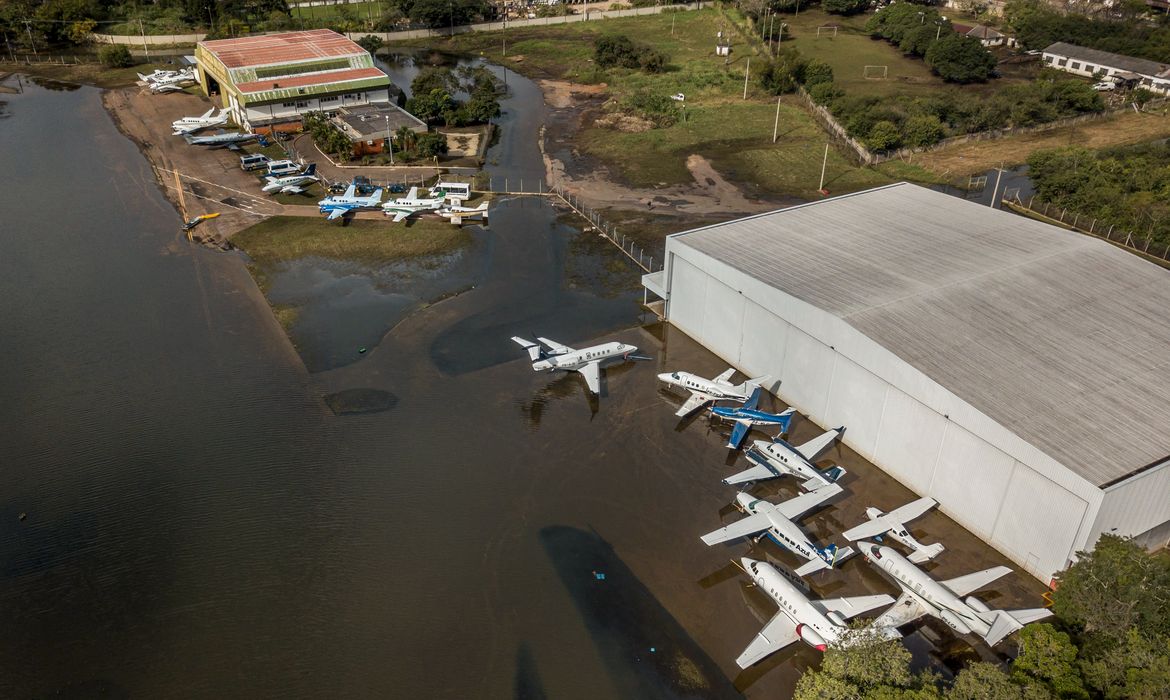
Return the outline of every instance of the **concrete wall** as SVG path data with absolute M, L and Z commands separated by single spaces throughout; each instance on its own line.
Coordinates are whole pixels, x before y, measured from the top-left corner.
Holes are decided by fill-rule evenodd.
M 944 512 L 1043 581 L 1066 566 L 1073 555 L 1089 540 L 1102 492 L 839 319 L 686 246 L 684 237 L 668 239 L 665 278 L 669 295 L 665 314 L 671 323 L 750 376 L 771 375 L 770 390 L 824 427 L 846 426 L 845 443 L 917 493 L 935 498 Z M 848 482 L 844 484 L 854 497 L 864 498 L 864 484 Z

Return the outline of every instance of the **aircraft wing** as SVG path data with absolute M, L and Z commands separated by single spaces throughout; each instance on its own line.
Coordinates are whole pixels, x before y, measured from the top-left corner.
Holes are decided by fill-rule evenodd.
M 283 193 L 294 194 L 298 194 L 304 192 L 303 188 L 297 185 L 289 185 L 282 188 L 281 191 Z
M 833 444 L 834 441 L 843 433 L 843 429 L 837 429 L 828 431 L 821 435 L 795 448 L 801 454 L 810 462 L 814 461 Z
M 841 534 L 847 541 L 855 541 L 861 539 L 866 539 L 881 535 L 887 532 L 890 528 L 883 518 L 879 518 L 869 520 L 855 527 L 845 531 Z
M 927 497 L 923 497 L 887 513 L 885 517 L 890 519 L 895 522 L 904 524 L 916 519 L 938 504 L 934 499 Z
M 886 627 L 898 628 L 912 622 L 927 614 L 928 610 L 912 595 L 908 592 L 904 592 L 891 607 L 875 619 L 872 624 L 873 628 Z
M 342 217 L 346 212 L 346 210 L 338 208 L 330 210 L 327 216 L 327 221 L 332 221 Z
M 730 378 L 734 375 L 735 369 L 733 368 L 728 368 L 726 371 L 720 374 L 713 379 L 713 383 L 729 383 Z
M 406 211 L 399 211 L 394 214 L 394 216 L 391 223 L 398 223 L 402 221 L 410 216 L 410 212 Z
M 597 361 L 587 363 L 577 371 L 583 375 L 590 391 L 595 394 L 600 394 L 600 363 Z
M 728 449 L 738 449 L 744 439 L 750 430 L 751 426 L 751 422 L 746 420 L 737 420 L 729 438 L 727 445 Z
M 1010 568 L 1003 566 L 1000 566 L 939 582 L 958 596 L 964 596 L 1011 572 Z
M 896 525 L 902 525 L 919 517 L 938 503 L 929 497 L 924 497 L 903 506 L 881 516 L 859 525 L 844 532 L 842 536 L 851 541 L 869 538 L 883 534 Z
M 692 391 L 691 395 L 676 413 L 676 417 L 685 417 L 701 407 L 713 398 L 701 392 Z
M 555 354 L 566 354 L 574 351 L 574 348 L 559 343 L 550 339 L 541 337 L 537 337 L 537 340 L 542 343 L 547 347 Z
M 789 500 L 776 505 L 777 511 L 784 517 L 790 520 L 796 519 L 803 514 L 842 492 L 842 487 L 835 483 L 830 483 L 815 490 L 808 492 Z
M 750 450 L 745 454 L 749 460 L 756 465 L 723 480 L 725 484 L 731 485 L 753 481 L 776 478 L 779 474 L 769 467 L 764 460 L 755 456 Z
M 718 529 L 702 536 L 701 540 L 709 546 L 730 540 L 751 535 L 769 528 L 771 524 L 766 513 L 755 513 L 723 528 Z
M 799 639 L 796 626 L 783 612 L 778 612 L 756 636 L 736 661 L 739 667 L 745 669 L 756 663 L 765 657 L 785 647 Z
M 848 619 L 873 609 L 894 603 L 894 598 L 885 594 L 861 596 L 820 600 L 809 600 L 813 605 L 821 609 L 823 613 L 835 612 Z

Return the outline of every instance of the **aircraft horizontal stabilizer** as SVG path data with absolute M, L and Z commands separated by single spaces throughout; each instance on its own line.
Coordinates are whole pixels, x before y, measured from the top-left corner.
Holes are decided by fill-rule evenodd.
M 916 564 L 920 564 L 929 561 L 943 552 L 946 549 L 942 543 L 935 543 L 933 544 L 924 546 L 917 549 L 908 556 L 908 560 Z
M 803 565 L 795 569 L 795 573 L 799 576 L 803 577 L 818 571 L 831 568 L 827 562 L 820 558 L 816 558 L 809 561 Z
M 979 614 L 986 622 L 990 622 L 991 626 L 984 638 L 990 646 L 994 646 L 1005 637 L 1022 628 L 1025 624 L 1052 616 L 1052 611 L 1045 609 L 1024 609 L 1015 611 L 994 610 Z
M 535 362 L 541 358 L 543 354 L 543 350 L 540 345 L 519 337 L 512 337 L 512 340 L 523 347 L 527 350 L 531 361 Z
M 827 599 L 819 601 L 812 601 L 814 605 L 820 608 L 825 612 L 834 612 L 848 619 L 879 607 L 889 605 L 895 602 L 891 596 L 884 594 L 879 595 L 859 596 L 845 598 Z

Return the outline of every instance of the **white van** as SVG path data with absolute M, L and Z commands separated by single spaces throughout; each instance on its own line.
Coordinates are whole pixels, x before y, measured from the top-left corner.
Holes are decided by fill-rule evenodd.
M 446 199 L 453 200 L 464 201 L 471 198 L 470 184 L 466 183 L 450 182 L 440 182 L 433 186 L 430 190 L 432 197 L 440 195 Z
M 250 171 L 262 169 L 266 169 L 271 160 L 269 157 L 263 154 L 249 154 L 240 156 L 240 160 L 241 168 L 245 171 Z
M 272 176 L 281 177 L 301 172 L 302 168 L 298 162 L 290 160 L 276 160 L 268 163 L 267 171 L 267 175 Z

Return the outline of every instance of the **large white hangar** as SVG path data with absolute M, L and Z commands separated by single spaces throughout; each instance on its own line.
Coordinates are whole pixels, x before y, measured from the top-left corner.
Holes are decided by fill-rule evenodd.
M 773 392 L 824 426 L 847 425 L 844 442 L 919 494 L 934 497 L 946 513 L 1045 582 L 1104 532 L 1133 536 L 1152 549 L 1170 541 L 1170 272 L 1104 242 L 906 183 L 902 183 L 676 234 L 667 239 L 665 270 L 645 277 L 647 289 L 665 299 L 665 318 L 748 375 L 771 375 Z M 855 497 L 864 498 L 864 483 L 850 485 Z

